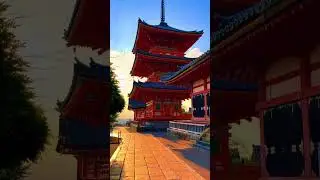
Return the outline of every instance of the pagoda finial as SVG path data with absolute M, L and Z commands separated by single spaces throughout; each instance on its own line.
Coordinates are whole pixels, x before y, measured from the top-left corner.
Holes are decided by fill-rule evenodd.
M 161 0 L 161 24 L 164 23 L 165 23 L 165 7 L 164 0 Z

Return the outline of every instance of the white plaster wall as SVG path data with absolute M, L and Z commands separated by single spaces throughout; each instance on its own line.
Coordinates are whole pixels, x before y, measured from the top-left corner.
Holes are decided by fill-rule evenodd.
M 198 86 L 204 83 L 204 81 L 205 80 L 202 79 L 198 80 L 193 83 L 193 87 Z
M 276 84 L 271 85 L 266 87 L 266 99 L 268 100 L 286 95 L 300 90 L 301 89 L 300 82 L 300 78 L 301 77 L 297 76 L 295 77 Z M 275 63 L 270 66 L 266 73 L 266 80 L 271 80 L 269 79 L 275 78 L 290 72 L 301 69 L 300 68 L 300 62 L 299 58 L 293 58 L 286 58 L 282 59 Z
M 193 93 L 196 93 L 204 90 L 204 86 L 200 86 L 200 87 L 193 88 Z
M 288 57 L 280 60 L 272 64 L 268 70 L 267 69 L 266 76 L 266 80 L 269 80 L 276 77 L 283 75 L 292 71 L 297 70 L 300 68 L 300 62 L 299 58 L 292 57 Z
M 295 77 L 277 84 L 272 85 L 267 87 L 266 92 L 266 96 L 267 100 L 268 100 L 286 95 L 296 92 L 301 90 L 300 81 L 300 77 L 296 76 L 298 77 Z

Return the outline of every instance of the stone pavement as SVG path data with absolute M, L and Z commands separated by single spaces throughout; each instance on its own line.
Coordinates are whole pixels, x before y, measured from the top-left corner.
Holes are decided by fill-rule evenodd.
M 110 169 L 111 176 L 110 180 L 117 180 L 121 179 L 126 180 L 204 180 L 197 172 L 192 169 L 184 162 L 180 159 L 170 150 L 166 147 L 157 139 L 153 136 L 149 134 L 131 133 L 123 133 L 127 130 L 121 128 L 123 140 L 121 144 L 117 153 L 111 161 L 111 171 Z

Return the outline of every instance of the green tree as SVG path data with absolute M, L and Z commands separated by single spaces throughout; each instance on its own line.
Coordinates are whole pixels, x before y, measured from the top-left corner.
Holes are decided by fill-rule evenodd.
M 0 1 L 0 51 L 1 73 L 1 79 L 0 77 L 2 96 L 2 102 L 0 124 L 0 140 L 1 144 L 0 153 L 0 179 L 3 180 L 8 179 L 12 180 L 22 178 L 26 173 L 30 163 L 34 163 L 39 159 L 41 152 L 43 152 L 48 141 L 49 131 L 45 116 L 41 108 L 34 101 L 35 95 L 32 88 L 30 86 L 31 80 L 26 74 L 27 69 L 29 66 L 27 62 L 23 60 L 21 56 L 18 55 L 17 51 L 24 46 L 16 37 L 13 31 L 16 28 L 15 19 L 6 17 L 5 14 L 9 6 L 4 1 Z
M 123 110 L 125 106 L 125 102 L 124 98 L 121 94 L 119 86 L 119 82 L 116 78 L 116 75 L 113 68 L 110 69 L 111 83 L 111 96 L 110 113 L 110 128 L 112 128 L 112 123 L 113 123 L 117 120 L 118 116 L 119 113 Z

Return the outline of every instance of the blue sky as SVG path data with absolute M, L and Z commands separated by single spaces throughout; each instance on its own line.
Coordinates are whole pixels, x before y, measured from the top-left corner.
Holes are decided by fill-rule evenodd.
M 122 51 L 130 51 L 132 50 L 137 30 L 138 17 L 150 24 L 160 24 L 160 16 L 161 0 L 111 0 L 111 46 L 111 50 Z M 210 45 L 210 0 L 165 0 L 165 10 L 166 22 L 173 27 L 184 30 L 203 30 L 204 34 L 193 47 L 197 47 L 203 52 L 209 49 Z

